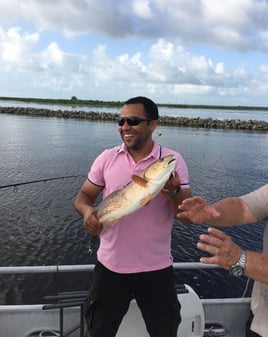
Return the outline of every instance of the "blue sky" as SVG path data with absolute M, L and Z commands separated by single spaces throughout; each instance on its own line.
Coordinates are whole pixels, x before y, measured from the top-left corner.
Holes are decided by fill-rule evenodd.
M 148 96 L 158 103 L 177 103 L 268 106 L 268 2 L 263 0 L 99 0 L 0 0 L 0 96 L 47 98 L 70 98 L 74 96 L 81 99 L 118 100 L 123 101 L 130 97 L 140 95 Z

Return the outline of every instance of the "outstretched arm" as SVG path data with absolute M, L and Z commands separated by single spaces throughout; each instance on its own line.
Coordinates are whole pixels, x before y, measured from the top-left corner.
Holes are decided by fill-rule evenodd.
M 182 201 L 182 203 L 178 206 L 179 212 L 177 215 L 178 219 L 187 218 L 193 222 L 191 223 L 201 224 L 208 223 L 213 220 L 219 218 L 220 214 L 216 209 L 208 205 L 208 203 L 202 198 L 198 196 L 190 198 L 188 198 Z
M 208 204 L 202 197 L 197 196 L 195 197 L 186 199 L 178 207 L 179 212 L 177 215 L 178 218 L 187 218 L 194 223 L 199 224 L 209 224 L 220 227 L 225 226 L 231 226 L 235 225 L 253 223 L 258 222 L 255 216 L 244 201 L 240 198 L 236 197 L 223 199 L 217 202 L 212 205 L 208 205 Z

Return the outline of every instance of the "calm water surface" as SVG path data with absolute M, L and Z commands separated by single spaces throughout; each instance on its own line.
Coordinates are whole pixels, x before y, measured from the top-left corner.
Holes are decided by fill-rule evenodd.
M 21 265 L 87 264 L 95 261 L 95 255 L 88 255 L 89 237 L 83 229 L 81 217 L 74 211 L 72 203 L 87 174 L 92 161 L 100 152 L 121 142 L 116 124 L 109 122 L 70 120 L 54 118 L 36 118 L 21 116 L 2 115 L 0 117 L 0 226 L 2 234 L 0 238 L 0 266 Z M 248 192 L 268 182 L 267 164 L 268 160 L 268 134 L 257 132 L 182 128 L 178 127 L 159 127 L 154 136 L 155 140 L 180 152 L 186 161 L 189 169 L 191 187 L 194 194 L 202 195 L 210 201 L 214 201 L 225 196 L 238 195 Z M 31 277 L 26 275 L 0 276 L 0 291 L 4 294 L 14 286 L 18 289 L 24 303 L 30 303 L 41 300 L 44 295 L 60 290 L 87 290 L 90 276 L 86 273 L 78 273 L 74 275 L 36 275 Z M 190 284 L 202 297 L 237 297 L 243 293 L 246 279 L 236 280 L 225 271 L 178 271 L 176 275 L 177 282 Z M 197 226 L 186 228 L 175 221 L 173 230 L 172 251 L 175 262 L 187 261 L 198 261 L 202 253 L 195 247 L 199 234 L 205 231 L 205 227 Z M 262 250 L 262 241 L 263 223 L 256 226 L 243 226 L 226 230 L 236 242 L 247 249 Z

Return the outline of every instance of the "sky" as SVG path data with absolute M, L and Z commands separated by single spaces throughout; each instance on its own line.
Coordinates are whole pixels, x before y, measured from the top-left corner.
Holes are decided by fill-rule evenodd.
M 111 101 L 123 101 L 131 97 L 142 95 L 149 97 L 157 103 L 178 104 L 195 104 L 268 106 L 268 0 L 262 0 L 52 0 L 0 0 L 0 97 L 71 98 Z

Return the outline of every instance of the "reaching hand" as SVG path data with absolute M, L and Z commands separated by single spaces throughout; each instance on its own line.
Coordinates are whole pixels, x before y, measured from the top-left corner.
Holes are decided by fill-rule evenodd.
M 203 224 L 208 222 L 219 217 L 221 215 L 220 214 L 216 209 L 211 206 L 209 206 L 207 202 L 202 198 L 198 196 L 186 199 L 178 206 L 179 212 L 177 215 L 178 218 L 187 218 L 191 221 L 196 224 Z
M 229 270 L 232 265 L 236 263 L 239 259 L 241 252 L 240 247 L 233 242 L 231 238 L 222 231 L 215 228 L 210 227 L 207 234 L 200 234 L 200 242 L 198 242 L 197 246 L 199 249 L 212 255 L 212 257 L 203 257 L 199 260 L 203 263 L 210 264 L 217 264 L 225 269 Z

